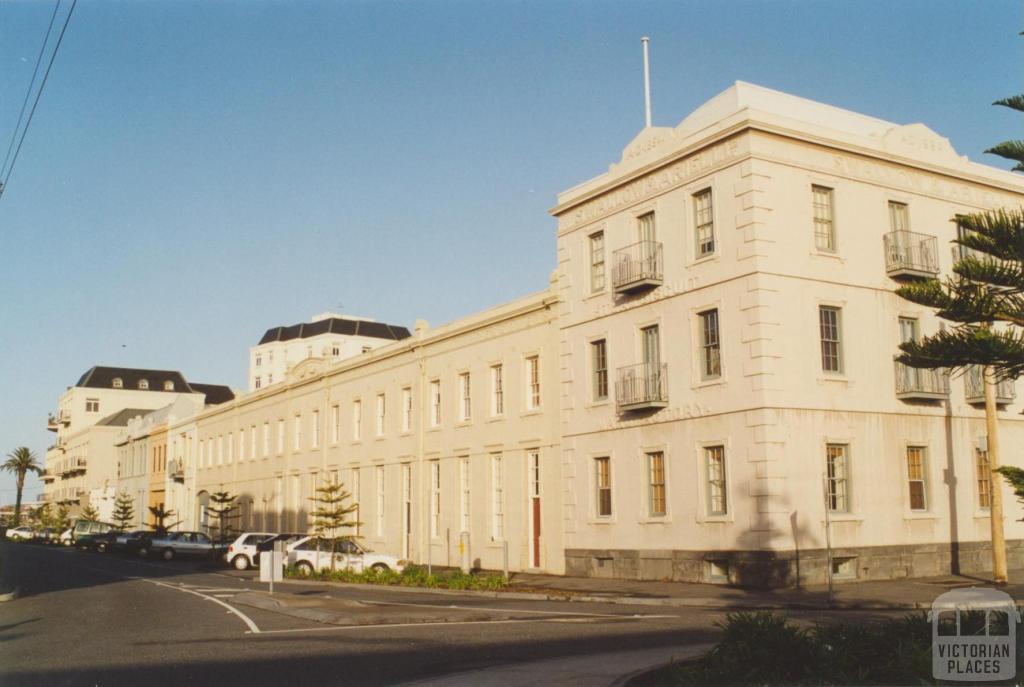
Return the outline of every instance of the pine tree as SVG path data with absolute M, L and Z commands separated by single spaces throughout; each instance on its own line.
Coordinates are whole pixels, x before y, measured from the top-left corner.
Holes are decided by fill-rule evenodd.
M 97 509 L 92 505 L 88 505 L 82 509 L 81 514 L 80 513 L 82 519 L 88 521 L 92 521 L 94 522 L 99 520 L 99 513 Z
M 180 524 L 180 521 L 176 521 L 168 525 L 167 520 L 175 516 L 175 512 L 164 508 L 163 504 L 158 504 L 160 505 L 147 507 L 153 518 L 153 522 L 150 526 L 158 536 L 164 535 L 172 528 Z
M 114 508 L 112 519 L 119 530 L 126 530 L 130 523 L 134 520 L 135 516 L 133 504 L 133 500 L 129 494 L 122 492 L 115 498 Z
M 993 154 L 1018 162 L 1012 171 L 1024 171 L 1024 141 L 1018 140 L 1007 140 L 985 151 L 986 153 Z M 1024 112 L 1024 95 L 1017 95 L 996 101 L 992 104 L 1007 107 L 1019 112 Z
M 53 519 L 55 528 L 61 533 L 70 526 L 69 508 L 65 505 L 60 505 Z
M 331 569 L 335 570 L 335 557 L 338 542 L 352 537 L 340 533 L 346 528 L 354 528 L 362 523 L 352 520 L 347 517 L 358 510 L 358 503 L 345 504 L 352 496 L 344 488 L 343 484 L 339 482 L 326 484 L 316 489 L 316 496 L 311 499 L 316 504 L 316 508 L 311 514 L 315 531 L 319 539 L 331 541 Z
M 217 542 L 224 545 L 237 531 L 232 522 L 240 516 L 239 508 L 236 502 L 238 497 L 225 491 L 210 494 L 210 503 L 208 510 L 211 516 L 216 519 Z

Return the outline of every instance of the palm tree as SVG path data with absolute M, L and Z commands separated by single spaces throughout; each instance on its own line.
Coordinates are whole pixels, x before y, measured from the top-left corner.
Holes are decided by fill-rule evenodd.
M 7 455 L 7 460 L 0 465 L 0 470 L 16 474 L 16 501 L 14 515 L 14 526 L 19 525 L 23 490 L 26 474 L 33 472 L 39 474 L 43 472 L 43 468 L 37 461 L 36 455 L 28 448 L 23 446 L 16 449 Z

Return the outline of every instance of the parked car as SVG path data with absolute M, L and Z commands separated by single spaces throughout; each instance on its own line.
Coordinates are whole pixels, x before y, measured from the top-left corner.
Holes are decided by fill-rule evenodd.
M 408 563 L 391 555 L 375 553 L 353 540 L 337 541 L 335 557 L 335 568 L 360 572 L 371 569 L 383 571 L 388 570 L 401 572 Z M 331 567 L 331 541 L 326 539 L 319 539 L 315 536 L 307 536 L 287 546 L 286 564 L 295 566 L 301 574 L 308 575 L 314 571 Z
M 49 527 L 36 530 L 32 541 L 36 543 L 45 544 L 49 544 L 54 543 L 59 536 L 59 533 L 56 529 Z
M 151 537 L 154 533 L 149 530 L 135 530 L 130 532 L 122 531 L 118 532 L 113 540 L 111 545 L 113 551 L 118 553 L 137 554 L 139 549 L 147 538 Z
M 276 536 L 272 533 L 251 532 L 242 534 L 228 546 L 225 560 L 237 570 L 245 570 L 254 565 L 257 558 L 257 546 L 264 541 Z
M 68 528 L 62 532 L 59 538 L 59 543 L 64 546 L 71 546 L 73 542 L 72 541 L 73 528 Z
M 99 553 L 107 553 L 112 551 L 113 543 L 119 533 L 116 529 L 106 532 L 85 534 L 80 536 L 75 543 L 79 549 L 93 551 Z
M 101 534 L 119 529 L 114 524 L 96 521 L 82 520 L 77 520 L 72 528 L 71 539 L 72 543 L 78 545 L 79 538 L 85 535 Z
M 308 533 L 278 533 L 261 542 L 256 545 L 256 552 L 251 564 L 255 566 L 259 566 L 259 557 L 262 552 L 272 550 L 275 543 L 279 541 L 283 542 L 286 549 L 290 545 L 308 536 Z
M 161 535 L 153 534 L 143 540 L 138 551 L 141 556 L 151 555 L 158 556 L 164 560 L 169 561 L 177 557 L 202 557 L 214 560 L 218 557 L 223 555 L 225 547 L 215 544 L 206 533 L 198 532 L 172 532 Z
M 31 541 L 35 534 L 34 531 L 31 527 L 25 526 L 20 526 L 6 531 L 6 537 L 12 541 L 18 542 L 23 541 Z

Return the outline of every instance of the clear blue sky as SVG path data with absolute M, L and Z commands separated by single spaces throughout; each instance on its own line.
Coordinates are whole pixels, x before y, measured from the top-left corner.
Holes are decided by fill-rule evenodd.
M 25 444 L 42 456 L 54 437 L 44 425 L 62 390 L 95 364 L 179 369 L 189 380 L 244 386 L 248 349 L 269 326 L 298 322 L 329 308 L 409 326 L 420 316 L 435 325 L 544 287 L 555 264 L 555 223 L 547 214 L 558 192 L 602 172 L 643 125 L 640 36 L 650 34 L 655 124 L 671 125 L 736 80 L 744 80 L 901 123 L 923 122 L 951 140 L 958 152 L 1000 167 L 1006 164 L 980 152 L 1001 139 L 1021 136 L 1022 118 L 990 102 L 1021 91 L 1022 18 L 1020 1 L 782 2 L 118 2 L 80 1 L 0 209 L 0 454 Z M 0 3 L 0 151 L 5 151 L 53 4 L 42 1 Z M 0 504 L 14 501 L 13 478 L 0 476 Z M 42 491 L 34 480 L 25 497 Z

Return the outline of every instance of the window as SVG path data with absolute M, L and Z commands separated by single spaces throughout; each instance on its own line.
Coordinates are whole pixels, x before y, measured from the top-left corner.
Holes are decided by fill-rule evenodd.
M 431 412 L 431 427 L 438 427 L 441 423 L 441 389 L 439 380 L 432 380 L 430 384 Z
M 596 457 L 595 462 L 596 506 L 596 515 L 599 517 L 610 517 L 612 514 L 612 501 L 611 484 L 610 461 L 610 457 Z
M 460 506 L 460 531 L 465 532 L 469 532 L 470 528 L 470 488 L 469 461 L 468 457 L 461 457 L 459 461 Z
M 385 495 L 384 466 L 377 466 L 375 470 L 376 476 L 376 507 L 375 511 L 376 525 L 376 534 L 379 538 L 384 535 L 384 517 Z
M 818 250 L 831 252 L 835 252 L 835 238 L 833 220 L 833 189 L 815 185 L 812 188 L 814 232 L 815 245 Z
M 270 450 L 270 426 L 268 421 L 263 424 L 263 457 L 269 456 Z
M 493 540 L 501 540 L 504 536 L 503 487 L 503 472 L 502 457 L 499 453 L 491 455 L 491 477 L 492 497 L 491 501 L 492 523 L 492 529 L 491 534 Z
M 718 312 L 716 308 L 699 314 L 702 340 L 701 344 L 702 348 L 701 377 L 705 380 L 718 379 L 721 375 L 721 363 Z
M 339 357 L 341 350 L 340 343 L 334 342 L 331 347 L 331 353 L 332 357 Z
M 138 388 L 141 390 L 148 390 L 149 388 L 149 383 L 147 379 L 141 379 L 138 383 Z
M 274 352 L 269 350 L 268 355 L 268 361 L 269 363 L 273 363 L 274 359 Z
M 234 433 L 228 433 L 227 438 L 226 463 L 231 464 L 233 460 L 234 450 Z
M 604 232 L 598 232 L 589 236 L 590 252 L 590 284 L 592 292 L 598 292 L 604 290 L 605 286 L 605 265 Z
M 504 411 L 503 384 L 503 366 L 499 364 L 491 367 L 491 388 L 492 394 L 491 407 L 492 415 L 495 416 L 503 415 Z
M 711 189 L 707 189 L 694 195 L 696 242 L 696 251 L 698 259 L 712 254 L 716 251 L 713 215 L 712 193 Z
M 293 450 L 297 451 L 301 449 L 302 443 L 302 421 L 300 413 L 294 416 L 293 435 Z
M 238 459 L 240 463 L 244 462 L 246 454 L 245 432 L 245 428 L 241 428 L 238 433 L 238 444 L 239 454 Z
M 431 537 L 435 538 L 440 536 L 441 511 L 441 481 L 440 462 L 434 461 L 430 464 L 431 482 L 431 495 L 430 506 L 431 510 L 430 523 Z
M 908 207 L 905 203 L 890 201 L 888 204 L 891 231 L 910 231 Z
M 85 408 L 86 412 L 99 412 L 99 399 L 93 398 L 87 398 L 86 401 Z
M 255 389 L 260 389 L 262 385 L 261 382 L 261 377 L 256 375 L 254 385 Z
M 336 444 L 340 438 L 340 405 L 333 405 L 331 409 L 331 440 L 332 444 Z
M 467 372 L 459 374 L 460 399 L 459 416 L 460 421 L 469 421 L 471 418 L 471 405 L 470 374 Z
M 262 354 L 258 353 L 255 356 L 255 363 L 254 363 L 256 367 L 260 367 L 262 364 Z
M 647 212 L 637 218 L 638 242 L 645 244 L 653 243 L 656 239 L 655 212 Z
M 408 432 L 411 430 L 411 426 L 413 406 L 413 399 L 411 387 L 406 387 L 402 389 L 402 406 L 403 410 L 402 415 L 402 432 Z
M 285 419 L 279 419 L 277 423 L 277 453 L 280 454 L 284 452 L 285 448 Z
M 250 455 L 253 460 L 257 457 L 257 432 L 256 425 L 251 425 L 250 430 Z
M 383 436 L 385 432 L 386 410 L 386 397 L 383 393 L 376 396 L 376 432 L 377 436 Z
M 121 378 L 117 377 L 112 380 L 112 387 L 115 388 L 119 388 L 117 389 L 123 388 L 123 381 Z
M 649 516 L 664 516 L 666 512 L 666 496 L 664 455 L 661 451 L 648 453 L 647 457 L 649 481 Z
M 306 357 L 309 358 L 313 357 L 313 349 L 312 345 L 307 345 L 307 352 Z
M 907 450 L 907 464 L 909 487 L 909 494 L 910 510 L 923 511 L 927 509 L 926 470 L 925 447 L 909 446 Z
M 988 456 L 987 451 L 976 447 L 975 451 L 976 473 L 978 496 L 978 505 L 980 509 L 987 510 L 991 508 L 991 492 L 992 486 L 990 462 Z
M 174 391 L 174 382 L 170 380 L 168 380 L 163 383 L 163 387 L 164 391 Z
M 704 448 L 706 467 L 707 491 L 707 509 L 709 515 L 725 515 L 727 511 L 726 475 L 724 446 L 712 446 Z
M 526 359 L 527 365 L 527 379 L 528 383 L 527 408 L 531 410 L 539 408 L 541 403 L 539 356 L 531 356 Z
M 606 400 L 608 397 L 608 372 L 606 342 L 604 339 L 591 342 L 591 353 L 593 373 L 592 392 L 594 401 Z
M 318 448 L 320 443 L 320 415 L 319 410 L 312 410 L 312 448 Z
M 822 305 L 819 309 L 819 319 L 821 343 L 821 361 L 823 372 L 842 373 L 841 326 L 841 309 Z
M 358 441 L 361 436 L 361 419 L 362 415 L 361 410 L 361 400 L 354 400 L 352 407 L 352 439 Z
M 223 464 L 225 451 L 224 436 L 222 435 L 218 435 L 217 448 L 217 464 L 219 465 Z
M 273 375 L 272 373 L 268 375 L 268 379 L 267 381 L 268 385 L 272 385 L 273 383 Z
M 844 444 L 827 444 L 826 449 L 826 460 L 827 502 L 830 511 L 840 513 L 849 512 L 848 463 L 848 446 Z

